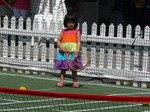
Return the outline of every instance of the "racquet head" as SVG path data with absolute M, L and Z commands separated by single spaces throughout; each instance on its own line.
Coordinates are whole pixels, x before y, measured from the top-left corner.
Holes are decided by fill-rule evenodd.
M 73 71 L 77 71 L 78 72 L 82 70 L 86 67 L 88 63 L 88 59 L 86 54 L 82 52 L 76 53 L 78 52 L 71 52 L 66 54 L 66 58 L 69 68 L 73 70 Z

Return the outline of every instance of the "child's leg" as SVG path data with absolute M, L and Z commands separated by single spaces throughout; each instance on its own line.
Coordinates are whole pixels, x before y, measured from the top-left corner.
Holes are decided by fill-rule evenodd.
M 77 82 L 77 72 L 72 70 L 73 82 Z
M 79 86 L 79 84 L 77 82 L 77 72 L 76 71 L 72 71 L 73 81 L 73 85 L 72 86 L 76 88 L 80 87 Z
M 67 70 L 61 70 L 61 74 L 60 81 L 63 81 L 64 82 L 66 71 Z
M 59 87 L 63 87 L 64 85 L 64 79 L 66 72 L 65 70 L 61 70 L 60 82 L 57 83 L 58 88 Z

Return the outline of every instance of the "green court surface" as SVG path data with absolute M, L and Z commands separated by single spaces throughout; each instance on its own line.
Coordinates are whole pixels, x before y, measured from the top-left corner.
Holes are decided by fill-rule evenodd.
M 150 110 L 150 106 L 144 106 L 143 107 L 141 103 L 134 103 L 136 104 L 128 103 L 120 103 L 96 101 L 85 101 L 87 100 L 81 101 L 74 101 L 69 99 L 65 99 L 57 98 L 57 99 L 34 97 L 28 97 L 24 98 L 23 96 L 13 95 L 0 94 L 0 112 L 6 112 L 4 111 L 15 112 L 67 112 L 118 112 L 147 112 Z M 65 86 L 62 88 L 57 87 L 56 85 L 59 80 L 59 77 L 57 77 L 50 75 L 43 75 L 25 74 L 21 74 L 9 72 L 0 72 L 0 87 L 5 88 L 14 88 L 18 89 L 21 86 L 25 86 L 29 90 L 33 90 L 44 91 L 69 93 L 88 94 L 110 95 L 112 96 L 119 95 L 129 95 L 136 96 L 134 95 L 144 96 L 148 96 L 150 93 L 150 89 L 146 89 L 123 86 L 117 86 L 113 84 L 109 84 L 103 83 L 96 81 L 91 81 L 79 79 L 80 87 L 78 88 L 72 88 L 72 79 L 70 78 L 66 78 L 65 82 Z
M 150 89 L 135 88 L 130 86 L 118 86 L 113 84 L 109 84 L 103 83 L 96 81 L 89 81 L 80 79 L 79 81 L 80 87 L 78 88 L 72 88 L 72 79 L 70 78 L 66 78 L 65 82 L 65 86 L 62 88 L 56 86 L 57 82 L 59 81 L 59 77 L 52 77 L 48 75 L 43 75 L 25 74 L 21 74 L 9 72 L 0 72 L 0 87 L 13 88 L 18 88 L 21 86 L 26 86 L 27 89 L 30 90 L 50 91 L 55 92 L 59 92 L 76 93 L 80 93 L 93 94 L 112 95 L 149 95 L 150 93 Z

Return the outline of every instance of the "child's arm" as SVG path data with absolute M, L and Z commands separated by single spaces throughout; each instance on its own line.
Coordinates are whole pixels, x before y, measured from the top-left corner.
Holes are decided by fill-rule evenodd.
M 77 52 L 80 52 L 81 42 L 81 35 L 79 30 L 77 33 Z
M 62 33 L 61 33 L 58 38 L 57 40 L 57 44 L 61 51 L 63 51 L 65 54 L 66 50 L 62 47 L 61 43 Z

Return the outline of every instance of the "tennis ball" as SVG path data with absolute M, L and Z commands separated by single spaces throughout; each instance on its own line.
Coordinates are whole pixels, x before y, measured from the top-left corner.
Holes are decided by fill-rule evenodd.
M 28 89 L 24 86 L 22 86 L 18 89 L 21 90 L 26 90 Z
M 148 106 L 150 104 L 147 102 L 143 102 L 142 105 L 144 106 Z

